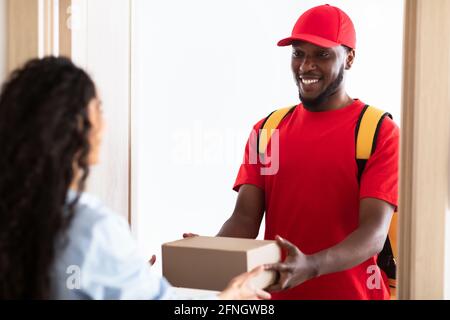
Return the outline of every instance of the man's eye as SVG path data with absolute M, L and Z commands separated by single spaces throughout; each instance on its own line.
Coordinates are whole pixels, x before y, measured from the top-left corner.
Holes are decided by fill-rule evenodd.
M 319 54 L 319 57 L 324 58 L 329 57 L 329 53 L 325 51 L 321 51 Z
M 303 55 L 303 53 L 301 52 L 293 51 L 292 55 L 294 56 L 292 57 L 302 57 Z

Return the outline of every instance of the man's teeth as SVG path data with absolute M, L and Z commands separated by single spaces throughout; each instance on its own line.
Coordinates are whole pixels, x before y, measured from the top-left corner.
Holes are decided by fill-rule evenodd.
M 301 79 L 302 83 L 307 84 L 313 84 L 318 82 L 320 80 L 318 79 Z

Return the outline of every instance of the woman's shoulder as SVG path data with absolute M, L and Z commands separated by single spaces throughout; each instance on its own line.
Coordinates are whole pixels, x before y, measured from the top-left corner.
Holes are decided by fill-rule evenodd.
M 125 257 L 129 257 L 135 252 L 133 241 L 127 221 L 118 214 L 111 210 L 100 200 L 96 197 L 87 193 L 82 193 L 76 202 L 74 214 L 66 231 L 60 235 L 57 243 L 53 277 L 54 291 L 55 297 L 66 298 L 79 298 L 85 290 L 85 286 L 98 276 L 98 269 L 105 273 L 115 269 L 118 262 Z M 83 272 L 82 290 L 67 290 L 66 283 L 70 278 L 72 270 L 79 270 Z M 75 200 L 77 196 L 75 192 L 68 192 L 67 203 Z
M 129 225 L 125 218 L 105 205 L 99 198 L 91 194 L 85 192 L 80 195 L 75 207 L 75 211 L 67 233 L 72 240 L 77 239 L 82 242 L 94 242 L 98 244 L 99 241 L 104 242 L 124 242 L 124 240 L 131 238 Z M 67 201 L 72 201 L 76 198 L 76 193 L 70 193 Z
M 123 224 L 127 225 L 126 220 L 118 213 L 113 211 L 98 198 L 90 193 L 84 192 L 80 194 L 75 206 L 74 215 L 71 222 L 71 226 L 83 225 L 92 230 L 97 224 L 105 222 Z M 76 199 L 77 195 L 74 191 L 69 191 L 67 198 L 67 204 L 68 204 Z
M 69 190 L 67 197 L 66 204 L 68 204 L 76 200 L 75 213 L 78 214 L 87 214 L 93 216 L 97 216 L 101 217 L 111 213 L 113 213 L 100 199 L 93 195 L 87 192 L 83 192 L 79 194 L 72 190 Z

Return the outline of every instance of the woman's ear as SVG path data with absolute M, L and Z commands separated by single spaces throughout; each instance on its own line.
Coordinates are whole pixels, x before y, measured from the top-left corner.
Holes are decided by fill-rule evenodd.
M 355 58 L 355 50 L 353 49 L 348 49 L 347 51 L 347 55 L 345 65 L 345 69 L 347 70 L 351 69 L 353 63 Z

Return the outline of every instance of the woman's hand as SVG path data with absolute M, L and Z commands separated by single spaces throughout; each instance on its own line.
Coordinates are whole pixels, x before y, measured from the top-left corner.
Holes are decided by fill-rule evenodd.
M 232 279 L 226 288 L 218 295 L 219 299 L 228 300 L 253 300 L 270 299 L 271 295 L 267 292 L 261 289 L 255 288 L 252 284 L 251 279 L 257 276 L 264 271 L 264 265 L 259 267 L 255 268 L 249 272 L 240 275 Z
M 152 256 L 149 261 L 150 266 L 153 266 L 155 264 L 156 260 L 156 255 L 152 255 Z

